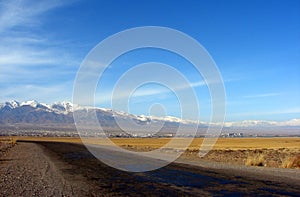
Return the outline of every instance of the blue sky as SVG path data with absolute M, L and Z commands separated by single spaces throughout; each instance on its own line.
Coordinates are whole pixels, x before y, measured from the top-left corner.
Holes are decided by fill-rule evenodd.
M 194 38 L 204 46 L 218 65 L 225 84 L 227 98 L 226 103 L 226 120 L 231 121 L 251 119 L 276 120 L 286 120 L 300 117 L 300 1 L 203 1 L 127 1 L 35 1 L 31 0 L 19 1 L 8 1 L 2 0 L 0 6 L 0 102 L 14 99 L 21 101 L 34 99 L 41 102 L 50 103 L 63 100 L 72 100 L 73 82 L 80 65 L 87 53 L 101 41 L 107 37 L 125 29 L 142 26 L 163 26 L 176 29 L 185 33 Z M 201 120 L 208 120 L 210 115 L 210 98 L 208 89 L 202 82 L 201 76 L 196 75 L 192 66 L 184 59 L 165 51 L 150 49 L 145 49 L 126 54 L 118 58 L 104 76 L 102 80 L 102 86 L 98 88 L 96 101 L 99 107 L 111 107 L 110 101 L 105 98 L 109 93 L 120 76 L 129 69 L 137 64 L 150 61 L 162 62 L 173 66 L 186 76 L 188 80 L 192 83 L 199 100 Z M 148 84 L 138 89 L 129 104 L 130 108 L 129 112 L 137 114 L 148 114 L 150 106 L 157 103 L 164 105 L 168 115 L 180 116 L 180 109 L 175 95 L 164 87 L 154 84 Z M 154 115 L 162 115 L 161 108 L 157 107 L 150 110 Z

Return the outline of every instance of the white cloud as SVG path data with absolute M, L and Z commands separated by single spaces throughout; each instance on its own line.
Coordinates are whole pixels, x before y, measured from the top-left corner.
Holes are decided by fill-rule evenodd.
M 54 0 L 50 1 L 42 0 L 41 1 L 27 0 L 14 0 L 10 1 L 2 1 L 0 4 L 0 32 L 2 32 L 11 29 L 11 28 L 20 26 L 25 27 L 23 26 L 30 27 L 35 26 L 40 24 L 39 16 L 44 13 L 52 9 L 62 6 L 67 2 L 65 1 Z
M 71 54 L 65 41 L 54 40 L 46 33 L 38 30 L 43 28 L 44 23 L 47 18 L 45 14 L 52 10 L 71 3 L 75 1 L 44 1 L 24 0 L 22 1 L 16 0 L 14 1 L 0 1 L 0 88 L 1 94 L 0 99 L 4 101 L 6 100 L 17 99 L 21 100 L 29 98 L 40 100 L 52 98 L 55 100 L 65 99 L 61 96 L 64 95 L 70 98 L 72 90 L 72 84 L 67 86 L 63 84 L 73 80 L 74 71 L 80 65 L 80 59 Z
M 4 102 L 7 101 L 12 100 L 14 99 L 19 101 L 32 100 L 36 100 L 47 103 L 52 103 L 53 101 L 70 100 L 71 100 L 72 92 L 73 88 L 72 87 L 72 83 L 70 80 L 69 82 L 65 82 L 60 84 L 46 85 L 27 84 L 21 85 L 13 85 L 9 87 L 3 88 L 2 87 L 2 92 L 0 96 L 0 101 Z
M 2 1 L 0 4 L 0 63 L 1 71 L 3 72 L 2 67 L 10 67 L 15 66 L 13 69 L 17 71 L 16 66 L 21 67 L 24 65 L 38 66 L 47 64 L 62 65 L 69 65 L 75 63 L 79 63 L 64 50 L 62 46 L 65 43 L 54 40 L 50 40 L 47 34 L 35 33 L 37 29 L 41 28 L 43 24 L 43 19 L 42 15 L 51 10 L 65 5 L 71 1 L 60 1 L 56 0 L 52 1 L 42 1 L 26 0 L 22 1 L 16 0 L 14 1 Z
M 168 87 L 162 87 L 154 86 L 145 88 L 137 89 L 137 91 L 132 92 L 132 90 L 126 89 L 126 84 L 124 84 L 121 91 L 118 91 L 118 93 L 114 95 L 114 100 L 119 100 L 126 99 L 130 97 L 136 98 L 140 98 L 145 97 L 146 100 L 150 96 L 158 96 L 163 97 L 168 95 L 173 92 L 171 91 L 173 90 L 166 88 Z M 185 90 L 189 88 L 194 89 L 198 87 L 208 86 L 204 80 L 200 80 L 196 82 L 192 82 L 188 84 L 184 84 L 178 83 L 172 87 L 175 92 L 181 91 Z M 110 102 L 112 97 L 112 90 L 108 91 L 108 90 L 104 91 L 98 90 L 96 94 L 96 99 L 98 104 L 104 103 L 106 102 Z M 134 93 L 131 96 L 130 93 Z M 213 83 L 217 83 L 215 82 L 210 82 Z
M 271 97 L 280 95 L 280 93 L 262 93 L 264 94 L 260 94 L 248 95 L 242 97 L 244 98 L 256 98 Z

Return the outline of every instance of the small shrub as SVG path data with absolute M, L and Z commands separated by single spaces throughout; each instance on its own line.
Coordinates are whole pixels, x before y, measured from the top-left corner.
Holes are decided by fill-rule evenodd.
M 246 165 L 251 166 L 265 166 L 265 159 L 263 155 L 261 154 L 257 154 L 255 155 L 249 155 L 246 161 Z
M 286 158 L 282 163 L 282 167 L 285 168 L 300 168 L 300 154 L 296 155 L 295 156 Z

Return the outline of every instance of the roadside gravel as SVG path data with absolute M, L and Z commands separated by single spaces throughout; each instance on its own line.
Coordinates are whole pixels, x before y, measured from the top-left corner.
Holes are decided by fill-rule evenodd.
M 68 182 L 67 182 L 53 163 L 44 153 L 41 147 L 36 144 L 30 143 L 20 143 L 11 148 L 9 152 L 0 158 L 0 196 L 74 196 L 75 192 L 79 195 L 84 188 L 75 188 Z

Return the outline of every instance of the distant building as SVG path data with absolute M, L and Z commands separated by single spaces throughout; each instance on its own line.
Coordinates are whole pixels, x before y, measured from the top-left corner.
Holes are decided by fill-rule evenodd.
M 235 133 L 228 133 L 228 137 L 234 137 L 235 135 Z

